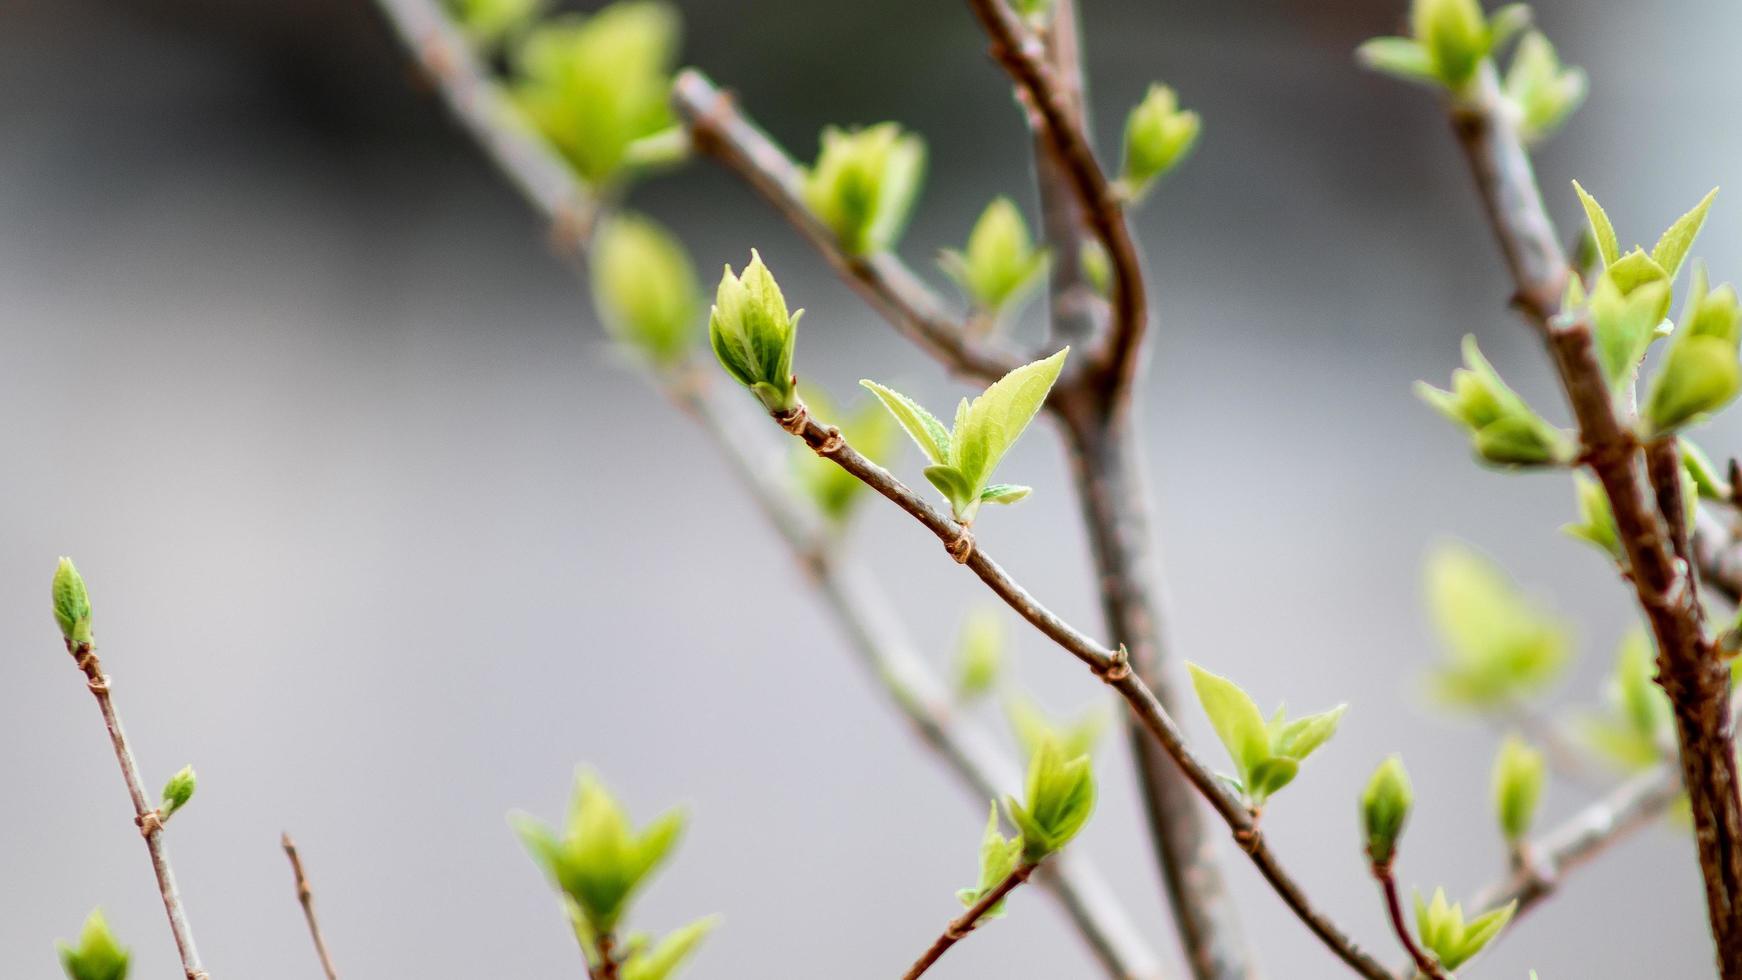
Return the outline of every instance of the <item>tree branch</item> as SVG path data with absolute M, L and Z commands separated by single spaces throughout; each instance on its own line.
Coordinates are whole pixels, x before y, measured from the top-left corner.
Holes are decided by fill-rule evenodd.
M 1108 317 L 1107 304 L 1087 280 L 1081 257 L 1088 236 L 1084 214 L 1068 173 L 1060 166 L 1044 122 L 1032 108 L 1026 112 L 1034 141 L 1034 161 L 1044 237 L 1049 247 L 1050 345 L 1087 346 Z M 1056 0 L 1042 38 L 1046 59 L 1059 81 L 1072 112 L 1074 125 L 1087 132 L 1086 106 L 1081 58 L 1080 25 L 1076 0 Z
M 776 417 L 776 421 L 817 453 L 842 468 L 903 510 L 934 534 L 958 563 L 965 565 L 1021 617 L 1081 661 L 1124 698 L 1138 720 L 1221 817 L 1262 874 L 1293 912 L 1344 962 L 1369 980 L 1390 980 L 1390 974 L 1323 913 L 1319 912 L 1269 849 L 1252 814 L 1190 750 L 1182 732 L 1152 690 L 1132 670 L 1126 649 L 1111 650 L 1069 624 L 1033 597 L 980 548 L 968 532 L 925 501 L 886 470 L 856 451 L 834 427 L 818 423 L 801 404 L 791 412 Z
M 1128 393 L 1139 370 L 1141 350 L 1148 323 L 1147 302 L 1138 251 L 1125 220 L 1121 202 L 1100 167 L 1074 107 L 1070 88 L 1047 61 L 1044 44 L 1029 31 L 1005 0 L 967 0 L 991 41 L 991 55 L 1005 68 L 1041 126 L 1041 131 L 1060 169 L 1069 177 L 1090 228 L 1106 249 L 1113 269 L 1112 322 L 1105 344 L 1098 347 L 1084 363 L 1090 366 L 1081 383 L 1085 391 L 1099 389 L 1116 412 L 1125 410 Z
M 1037 865 L 1020 864 L 997 885 L 988 891 L 960 917 L 951 921 L 937 939 L 904 975 L 903 980 L 917 980 L 957 942 L 973 931 L 984 917 L 1016 888 L 1028 880 Z
M 135 812 L 135 821 L 145 841 L 186 980 L 208 980 L 209 976 L 202 967 L 163 842 L 162 815 L 150 804 L 135 757 L 114 705 L 109 682 L 91 644 L 75 644 L 69 640 L 66 647 L 87 679 L 87 685 L 99 706 Z
M 1706 640 L 1701 606 L 1687 564 L 1676 555 L 1672 533 L 1641 464 L 1639 446 L 1627 420 L 1619 417 L 1594 351 L 1589 318 L 1560 310 L 1560 297 L 1570 271 L 1546 213 L 1529 160 L 1503 102 L 1493 66 L 1484 63 L 1472 95 L 1452 106 L 1452 121 L 1516 286 L 1514 301 L 1545 337 L 1575 415 L 1584 447 L 1583 462 L 1593 470 L 1605 490 L 1627 558 L 1628 576 L 1658 644 L 1658 679 L 1674 706 L 1683 780 L 1689 792 L 1711 926 L 1722 976 L 1727 980 L 1742 978 L 1742 853 L 1742 797 L 1738 796 L 1739 775 L 1728 705 L 1729 671 Z
M 985 347 L 969 338 L 961 322 L 932 290 L 896 256 L 888 252 L 856 257 L 843 252 L 833 232 L 816 219 L 802 199 L 800 170 L 778 145 L 739 111 L 730 95 L 718 89 L 701 72 L 688 68 L 678 74 L 673 87 L 673 105 L 688 126 L 695 147 L 744 180 L 782 215 L 874 309 L 951 371 L 965 377 L 984 381 L 995 380 L 1021 363 L 1007 353 Z
M 337 973 L 314 909 L 312 888 L 309 883 L 298 851 L 288 832 L 281 836 L 281 844 L 292 867 L 298 900 L 301 907 L 321 966 L 327 980 L 337 980 Z

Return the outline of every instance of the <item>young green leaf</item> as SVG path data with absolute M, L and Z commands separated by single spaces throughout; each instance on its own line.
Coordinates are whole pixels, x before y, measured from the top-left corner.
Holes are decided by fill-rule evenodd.
M 1206 714 L 1237 767 L 1238 783 L 1250 809 L 1261 809 L 1271 795 L 1288 785 L 1298 773 L 1301 762 L 1333 736 L 1346 706 L 1289 721 L 1281 710 L 1267 723 L 1250 697 L 1234 683 L 1193 664 L 1188 664 L 1195 689 Z
M 1019 209 L 1008 197 L 998 197 L 985 209 L 970 234 L 965 251 L 944 250 L 939 263 L 974 304 L 995 317 L 1018 303 L 1038 281 L 1047 264 L 1047 252 L 1035 246 Z
M 1635 284 L 1629 293 L 1616 283 L 1618 275 L 1624 274 L 1635 256 L 1643 259 L 1643 252 L 1634 252 L 1618 261 L 1600 276 L 1589 301 L 1593 331 L 1599 361 L 1610 387 L 1618 390 L 1631 385 L 1632 379 L 1669 307 L 1670 287 L 1666 278 L 1650 277 Z
M 710 916 L 674 930 L 650 948 L 637 951 L 623 963 L 620 972 L 621 980 L 669 980 L 692 955 L 706 937 L 718 925 L 718 916 Z
M 1006 806 L 1012 821 L 1021 832 L 1023 861 L 1033 864 L 1063 848 L 1084 826 L 1092 813 L 1096 802 L 1096 791 L 1091 758 L 1086 755 L 1068 757 L 1055 739 L 1045 738 L 1030 758 L 1026 783 L 1026 800 L 1020 804 L 1013 798 L 1007 798 Z
M 1151 84 L 1141 102 L 1128 113 L 1124 135 L 1123 168 L 1119 181 L 1125 193 L 1134 199 L 1142 197 L 1156 180 L 1178 165 L 1194 147 L 1201 129 L 1201 120 L 1197 113 L 1179 108 L 1176 93 L 1165 85 Z
M 1676 220 L 1661 236 L 1652 250 L 1651 257 L 1672 279 L 1676 276 L 1701 229 L 1718 190 L 1713 187 L 1695 207 Z
M 1456 544 L 1445 544 L 1431 552 L 1425 564 L 1426 592 L 1430 613 L 1447 655 L 1430 676 L 1434 693 L 1447 703 L 1480 709 L 1491 709 L 1540 692 L 1561 673 L 1571 655 L 1570 627 L 1526 597 L 1501 569 L 1472 549 Z
M 1689 439 L 1682 437 L 1677 440 L 1683 466 L 1693 481 L 1699 498 L 1704 500 L 1725 501 L 1730 499 L 1733 491 L 1730 484 L 1719 472 L 1716 466 L 1705 451 Z
M 86 584 L 70 558 L 61 557 L 51 583 L 51 596 L 54 616 L 70 650 L 91 644 L 91 628 L 92 613 Z
M 1733 288 L 1727 285 L 1708 291 L 1704 267 L 1696 265 L 1683 311 L 1681 328 L 1672 336 L 1669 349 L 1650 385 L 1642 414 L 1647 438 L 1654 438 L 1700 421 L 1730 402 L 1742 387 L 1742 366 L 1737 359 L 1742 343 L 1742 307 Z
M 57 944 L 61 963 L 68 980 L 127 980 L 130 964 L 130 951 L 122 947 L 110 930 L 100 910 L 93 910 L 85 922 L 77 945 L 61 942 Z
M 1466 337 L 1462 346 L 1466 367 L 1453 371 L 1451 390 L 1440 390 L 1418 381 L 1415 391 L 1428 404 L 1471 433 L 1472 444 L 1480 460 L 1502 467 L 1565 466 L 1576 456 L 1576 447 L 1567 433 L 1550 425 L 1532 410 L 1526 402 L 1503 382 L 1491 364 L 1482 356 L 1473 337 Z
M 1446 970 L 1456 970 L 1480 952 L 1505 926 L 1516 910 L 1516 901 L 1482 915 L 1466 923 L 1461 904 L 1448 904 L 1443 889 L 1437 889 L 1431 902 L 1423 902 L 1419 892 L 1415 897 L 1418 937 Z
M 727 266 L 722 277 L 709 321 L 710 344 L 721 364 L 733 378 L 750 389 L 771 413 L 790 412 L 798 402 L 791 368 L 797 326 L 804 311 L 788 312 L 785 300 L 773 276 L 753 248 L 752 259 L 739 277 Z
M 1577 180 L 1573 180 L 1572 185 L 1587 216 L 1591 232 L 1599 251 L 1600 256 L 1605 267 L 1615 263 L 1620 255 L 1618 238 L 1612 224 L 1605 211 L 1592 195 L 1588 193 Z
M 593 296 L 600 319 L 612 336 L 655 365 L 670 366 L 687 354 L 698 332 L 701 298 L 694 270 L 683 246 L 671 233 L 649 218 L 622 212 L 605 221 L 596 232 L 592 248 Z
M 1017 868 L 1023 855 L 1024 845 L 1020 835 L 1007 839 L 1002 835 L 998 816 L 997 805 L 992 803 L 979 854 L 979 873 L 976 887 L 958 890 L 957 897 L 964 907 L 973 907 L 989 892 L 1001 883 Z M 1006 902 L 1000 901 L 985 913 L 981 921 L 1003 917 Z
M 843 248 L 852 256 L 864 256 L 893 248 L 906 222 L 923 180 L 926 153 L 924 143 L 916 135 L 903 133 L 896 123 L 885 123 L 863 129 L 847 130 L 829 127 L 822 132 L 820 153 L 815 165 L 802 174 L 801 194 L 813 214 L 836 235 Z
M 981 490 L 980 501 L 1008 505 L 1018 502 L 1030 495 L 1032 487 L 1012 484 L 992 484 Z
M 1505 77 L 1503 90 L 1508 100 L 1516 107 L 1520 121 L 1520 135 L 1528 143 L 1537 143 L 1549 136 L 1563 124 L 1583 102 L 1589 83 L 1584 72 L 1577 67 L 1563 67 L 1553 46 L 1541 32 L 1531 31 L 1521 39 Z
M 1366 67 L 1405 81 L 1436 86 L 1440 84 L 1437 68 L 1431 53 L 1414 39 L 1398 37 L 1377 37 L 1364 42 L 1357 50 L 1357 60 Z
M 952 436 L 940 421 L 912 399 L 883 385 L 864 378 L 859 384 L 874 394 L 931 462 L 937 465 L 949 465 Z

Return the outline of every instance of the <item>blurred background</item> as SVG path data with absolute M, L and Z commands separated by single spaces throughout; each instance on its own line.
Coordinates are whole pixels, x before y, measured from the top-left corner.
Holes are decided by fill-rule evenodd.
M 578 959 L 550 892 L 503 822 L 511 807 L 556 819 L 578 763 L 596 767 L 640 819 L 682 802 L 694 820 L 679 855 L 639 904 L 638 924 L 659 931 L 717 910 L 726 920 L 692 968 L 693 977 L 890 977 L 931 941 L 971 877 L 983 816 L 860 672 L 781 547 L 700 434 L 615 359 L 543 226 L 444 117 L 367 1 L 2 0 L 0 30 L 0 597 L 0 779 L 10 803 L 0 846 L 0 975 L 57 976 L 52 945 L 99 903 L 136 953 L 137 977 L 172 976 L 175 956 L 99 718 L 55 635 L 46 594 L 56 555 L 73 554 L 91 583 L 105 660 L 151 787 L 192 761 L 202 790 L 170 835 L 185 900 L 214 978 L 273 980 L 317 975 L 277 835 L 299 837 L 340 969 L 354 978 L 578 976 Z M 1540 349 L 1504 308 L 1507 286 L 1443 119 L 1426 93 L 1356 70 L 1352 47 L 1400 25 L 1402 1 L 1086 0 L 1092 98 L 1104 153 L 1116 152 L 1118 120 L 1151 78 L 1171 82 L 1207 122 L 1199 150 L 1137 217 L 1160 319 L 1143 406 L 1178 651 L 1300 711 L 1352 703 L 1341 733 L 1267 814 L 1267 834 L 1314 895 L 1370 947 L 1393 950 L 1358 846 L 1354 797 L 1383 753 L 1403 752 L 1420 799 L 1400 870 L 1405 884 L 1469 894 L 1503 867 L 1487 796 L 1495 731 L 1435 711 L 1421 692 L 1436 647 L 1421 604 L 1421 556 L 1448 536 L 1472 541 L 1579 624 L 1579 659 L 1556 702 L 1591 703 L 1632 612 L 1627 592 L 1596 556 L 1555 532 L 1573 508 L 1565 477 L 1501 477 L 1473 466 L 1460 436 L 1411 397 L 1414 378 L 1445 382 L 1467 331 L 1537 404 L 1560 411 Z M 685 2 L 687 51 L 802 159 L 821 125 L 899 119 L 931 140 L 932 175 L 903 250 L 926 269 L 996 192 L 1033 200 L 1021 122 L 963 4 L 916 0 L 861 4 Z M 1733 47 L 1742 8 L 1689 0 L 1649 5 L 1543 0 L 1537 20 L 1593 81 L 1589 104 L 1537 159 L 1563 233 L 1576 229 L 1573 175 L 1605 201 L 1624 239 L 1647 241 L 1742 161 Z M 1712 973 L 1696 867 L 1685 831 L 1654 827 L 1588 867 L 1470 972 L 1493 977 L 1699 977 Z M 889 379 L 936 403 L 961 391 L 869 312 L 736 181 L 700 165 L 640 187 L 635 202 L 682 231 L 704 271 L 760 248 L 806 316 L 801 370 L 845 397 L 861 375 Z M 1074 621 L 1097 623 L 1082 535 L 1055 439 L 1041 431 L 1005 465 L 1037 494 L 985 520 L 981 538 L 1026 584 Z M 855 537 L 941 668 L 963 609 L 988 597 L 901 514 L 871 505 Z M 938 967 L 938 977 L 1088 977 L 1096 970 L 1051 903 L 1037 892 Z M 1177 972 L 1122 745 L 1112 738 L 1101 756 L 1104 798 L 1083 842 Z M 1345 975 L 1242 861 L 1228 869 L 1270 977 Z M 1019 681 L 1056 712 L 1105 702 L 1096 682 L 1034 634 L 1015 628 Z M 1721 281 L 1742 269 L 1737 199 L 1721 197 L 1697 250 Z M 1555 785 L 1544 819 L 1571 813 L 1587 794 Z M 1738 449 L 1734 420 L 1703 435 L 1716 454 Z M 1220 761 L 1196 707 L 1183 720 Z

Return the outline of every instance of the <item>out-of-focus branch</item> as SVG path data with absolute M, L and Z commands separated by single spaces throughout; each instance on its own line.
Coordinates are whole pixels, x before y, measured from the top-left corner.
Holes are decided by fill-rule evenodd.
M 1278 896 L 1345 963 L 1368 980 L 1391 980 L 1386 968 L 1363 950 L 1310 900 L 1269 849 L 1254 816 L 1188 747 L 1182 732 L 1152 690 L 1132 670 L 1126 649 L 1111 650 L 1051 612 L 980 548 L 966 529 L 942 514 L 886 470 L 854 449 L 835 427 L 817 422 L 802 405 L 774 419 L 819 455 L 825 457 L 906 512 L 938 538 L 953 558 L 972 572 L 1020 616 L 1075 657 L 1123 697 L 1137 719 L 1220 816 Z
M 1038 113 L 1030 109 L 1027 113 L 1035 146 L 1034 161 L 1044 237 L 1050 252 L 1050 345 L 1086 346 L 1108 318 L 1107 304 L 1088 281 L 1082 262 L 1082 251 L 1089 238 L 1083 211 L 1069 176 L 1052 150 L 1051 137 Z M 1076 0 L 1055 0 L 1042 40 L 1046 58 L 1059 81 L 1076 126 L 1087 132 L 1087 114 L 1082 66 L 1079 13 Z
M 692 69 L 680 72 L 673 86 L 673 105 L 687 124 L 695 147 L 744 180 L 788 221 L 871 306 L 947 368 L 964 377 L 987 381 L 1000 377 L 1021 363 L 1005 352 L 991 349 L 969 337 L 960 319 L 947 311 L 944 302 L 896 256 L 887 252 L 852 257 L 841 248 L 835 234 L 822 224 L 803 202 L 799 169 L 779 146 L 740 111 L 729 94 L 718 89 L 701 73 Z
M 1661 514 L 1636 435 L 1618 412 L 1596 355 L 1589 317 L 1562 313 L 1561 296 L 1571 271 L 1544 207 L 1531 165 L 1490 63 L 1484 63 L 1467 97 L 1454 101 L 1451 119 L 1515 284 L 1514 302 L 1544 336 L 1577 421 L 1584 450 L 1580 461 L 1594 472 L 1604 488 L 1627 559 L 1628 578 L 1657 640 L 1659 680 L 1674 705 L 1683 779 L 1689 794 L 1718 963 L 1726 980 L 1742 976 L 1742 796 L 1728 703 L 1729 671 L 1705 637 L 1704 617 L 1689 563 L 1676 554 L 1675 515 Z
M 1732 528 L 1703 508 L 1697 511 L 1691 547 L 1703 584 L 1735 603 L 1742 599 L 1742 540 Z
M 302 909 L 315 951 L 327 980 L 337 980 L 337 973 L 314 909 L 313 892 L 294 841 L 286 832 L 281 838 L 281 845 L 292 868 L 298 901 Z

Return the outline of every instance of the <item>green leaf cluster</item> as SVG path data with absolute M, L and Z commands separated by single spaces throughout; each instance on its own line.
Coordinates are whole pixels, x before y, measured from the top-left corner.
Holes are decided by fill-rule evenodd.
M 1499 567 L 1473 550 L 1458 544 L 1445 544 L 1431 552 L 1426 563 L 1426 592 L 1431 617 L 1447 656 L 1431 673 L 1431 686 L 1437 697 L 1451 704 L 1478 709 L 1495 709 L 1541 691 L 1560 674 L 1570 657 L 1570 627 L 1526 597 Z
M 1498 822 L 1507 841 L 1515 846 L 1523 841 L 1531 829 L 1539 806 L 1546 777 L 1546 762 L 1542 753 L 1515 737 L 1509 737 L 1503 742 L 1494 765 L 1492 777 L 1492 791 Z
M 666 812 L 637 833 L 623 810 L 595 776 L 580 774 L 566 820 L 560 832 L 521 812 L 510 815 L 510 823 L 529 852 L 563 894 L 573 901 L 585 925 L 596 935 L 614 933 L 634 894 L 669 856 L 683 828 L 684 818 L 679 811 Z
M 875 461 L 888 461 L 897 451 L 897 428 L 877 401 L 863 399 L 849 412 L 839 411 L 821 389 L 802 384 L 797 391 L 811 414 L 836 424 L 845 440 L 863 455 Z M 798 444 L 790 453 L 798 485 L 831 525 L 837 528 L 846 525 L 868 489 L 863 482 L 839 466 Z
M 955 656 L 955 676 L 957 697 L 963 701 L 972 701 L 990 694 L 997 685 L 1004 668 L 1008 635 L 1001 615 L 995 607 L 979 606 L 970 610 L 963 620 L 958 632 Z
M 965 250 L 945 249 L 940 258 L 940 265 L 978 309 L 996 317 L 1017 306 L 1039 281 L 1049 261 L 1046 249 L 1036 247 L 1020 210 L 1008 197 L 998 197 L 986 207 L 970 233 Z
M 696 274 L 686 251 L 674 235 L 652 219 L 630 213 L 618 213 L 602 223 L 594 237 L 592 247 L 592 281 L 594 302 L 600 319 L 612 336 L 654 365 L 667 367 L 683 359 L 696 339 L 701 301 Z
M 1516 910 L 1516 901 L 1481 915 L 1466 923 L 1461 904 L 1448 904 L 1443 888 L 1436 890 L 1431 902 L 1425 902 L 1418 893 L 1415 897 L 1417 932 L 1422 945 L 1434 954 L 1441 966 L 1448 971 L 1458 969 L 1481 951 L 1508 923 Z
M 1085 754 L 1070 756 L 1055 738 L 1044 738 L 1029 759 L 1024 801 L 1019 803 L 1014 797 L 1006 797 L 1006 808 L 1012 822 L 1020 832 L 1023 862 L 1034 864 L 1063 848 L 1077 835 L 1092 814 L 1096 800 L 1096 788 L 1091 758 Z
M 1413 804 L 1413 790 L 1407 773 L 1398 755 L 1392 755 L 1382 762 L 1370 779 L 1360 798 L 1360 814 L 1363 833 L 1369 858 L 1377 867 L 1390 867 L 1395 855 L 1397 844 L 1407 823 Z
M 1518 45 L 1504 79 L 1503 93 L 1516 112 L 1520 137 L 1527 143 L 1537 143 L 1552 135 L 1583 102 L 1588 89 L 1588 79 L 1582 69 L 1562 65 L 1554 47 L 1541 32 L 1533 30 L 1525 34 Z
M 1619 647 L 1614 668 L 1605 683 L 1603 694 L 1604 711 L 1582 719 L 1580 729 L 1584 740 L 1592 749 L 1624 771 L 1638 771 L 1659 763 L 1673 740 L 1673 711 L 1668 696 L 1655 681 L 1656 671 L 1653 642 L 1645 630 L 1636 627 L 1625 635 Z
M 1288 720 L 1281 706 L 1268 722 L 1248 694 L 1231 681 L 1193 664 L 1187 665 L 1200 703 L 1236 767 L 1235 785 L 1252 811 L 1262 809 L 1269 797 L 1294 780 L 1304 759 L 1333 736 L 1347 705 L 1342 705 L 1325 712 Z
M 57 944 L 61 964 L 68 980 L 127 980 L 130 963 L 130 951 L 122 947 L 110 930 L 100 910 L 93 910 L 86 920 L 76 945 L 63 942 Z
M 1020 834 L 1007 839 L 1002 834 L 995 802 L 991 807 L 979 854 L 979 872 L 976 887 L 958 890 L 957 897 L 964 907 L 971 908 L 1007 878 L 1020 864 L 1024 850 L 1023 840 Z M 1004 916 L 1006 902 L 1001 900 L 990 908 L 982 917 L 981 922 Z
M 864 256 L 892 249 L 903 230 L 923 180 L 926 158 L 925 144 L 917 135 L 905 133 L 893 122 L 852 130 L 829 127 L 822 132 L 820 154 L 814 165 L 802 174 L 801 196 L 814 215 L 835 234 L 843 249 L 852 256 Z
M 1055 743 L 1066 758 L 1092 755 L 1110 723 L 1109 713 L 1102 707 L 1089 708 L 1070 721 L 1058 721 L 1049 716 L 1029 698 L 1019 693 L 1007 698 L 1004 706 L 1006 717 L 1024 756 L 1030 758 L 1048 741 Z
M 789 312 L 777 282 L 754 249 L 751 260 L 740 277 L 727 266 L 718 287 L 709 322 L 709 341 L 720 363 L 733 378 L 750 389 L 771 413 L 789 412 L 798 404 L 792 366 L 796 327 L 804 311 Z
M 1451 390 L 1441 390 L 1419 381 L 1415 392 L 1432 407 L 1468 430 L 1478 459 L 1500 467 L 1567 466 L 1576 456 L 1576 446 L 1569 434 L 1549 424 L 1500 378 L 1496 370 L 1482 355 L 1473 336 L 1465 336 L 1462 347 L 1466 367 L 1453 371 Z
M 91 626 L 92 612 L 86 584 L 70 558 L 61 556 L 51 582 L 51 597 L 54 616 L 68 646 L 73 649 L 90 644 L 92 640 Z
M 587 17 L 565 16 L 550 20 L 528 30 L 513 59 L 514 72 L 508 94 L 529 122 L 552 143 L 589 183 L 603 186 L 623 174 L 633 144 L 670 129 L 675 124 L 668 101 L 681 24 L 676 9 L 663 0 L 620 0 Z
M 1409 81 L 1444 87 L 1454 92 L 1461 92 L 1471 83 L 1483 61 L 1530 22 L 1530 12 L 1524 4 L 1511 4 L 1497 9 L 1492 16 L 1485 16 L 1478 0 L 1412 0 L 1410 16 L 1411 37 L 1375 37 L 1359 47 L 1358 58 L 1371 69 Z
M 1068 347 L 1047 358 L 1016 368 L 971 401 L 965 398 L 958 405 L 953 428 L 947 430 L 939 420 L 907 396 L 867 379 L 860 383 L 875 394 L 930 461 L 924 476 L 949 500 L 955 518 L 964 524 L 972 523 L 982 502 L 1011 504 L 1029 495 L 1030 487 L 989 482 L 999 462 L 1020 437 L 1043 404 L 1069 353 Z
M 1119 183 L 1130 199 L 1141 199 L 1156 181 L 1182 162 L 1196 144 L 1201 128 L 1201 120 L 1197 112 L 1179 109 L 1177 94 L 1168 86 L 1152 83 L 1141 100 L 1128 114 L 1124 131 L 1123 164 Z

